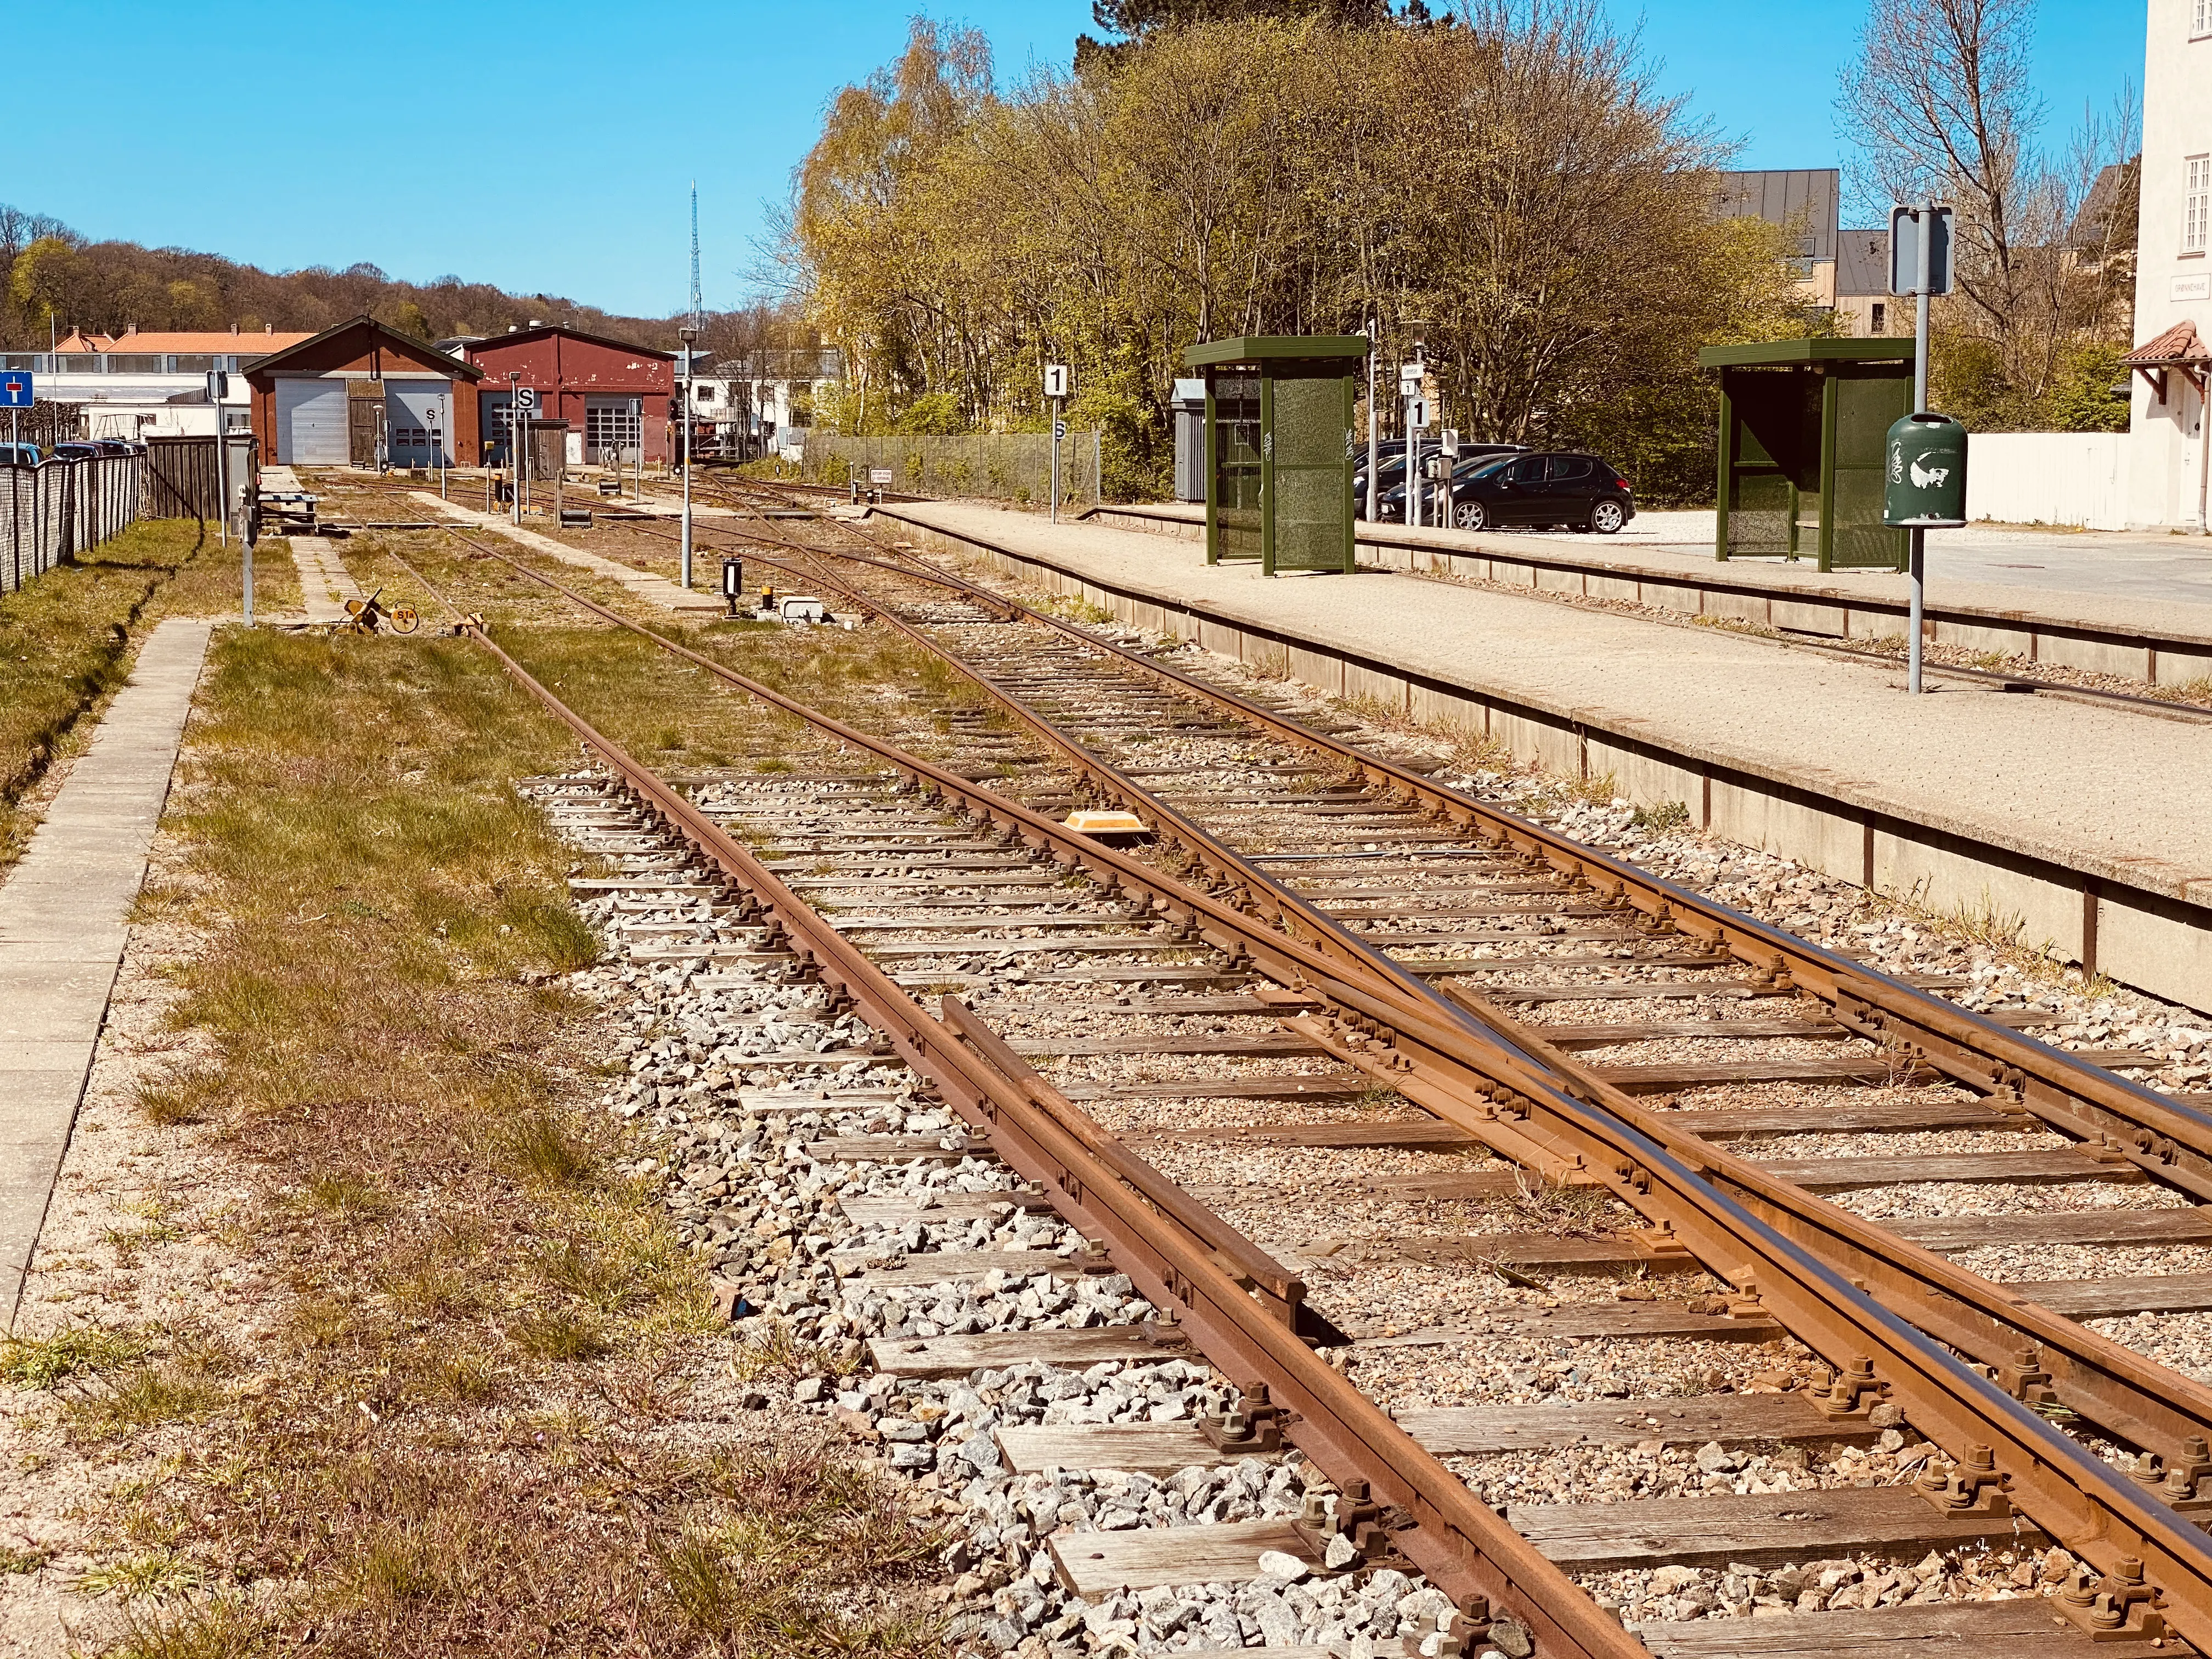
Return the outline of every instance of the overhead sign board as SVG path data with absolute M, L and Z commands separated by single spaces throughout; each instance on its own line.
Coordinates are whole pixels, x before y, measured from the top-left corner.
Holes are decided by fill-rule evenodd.
M 1068 395 L 1069 370 L 1065 364 L 1047 364 L 1044 368 L 1044 396 L 1053 398 L 1063 398 Z
M 0 374 L 0 408 L 30 408 L 33 403 L 33 376 L 30 371 L 9 371 Z
M 1890 221 L 1890 292 L 1894 295 L 1947 295 L 1953 291 L 1953 210 L 1947 206 L 1932 207 L 1900 205 L 1893 208 Z M 1919 268 L 1922 216 L 1927 216 L 1928 270 L 1924 279 Z

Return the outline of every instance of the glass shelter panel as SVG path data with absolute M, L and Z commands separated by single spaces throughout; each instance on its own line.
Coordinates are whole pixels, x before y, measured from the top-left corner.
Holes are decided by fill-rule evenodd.
M 1257 373 L 1231 372 L 1208 377 L 1214 432 L 1215 513 L 1218 532 L 1218 557 L 1261 559 L 1264 550 L 1261 433 L 1261 381 Z

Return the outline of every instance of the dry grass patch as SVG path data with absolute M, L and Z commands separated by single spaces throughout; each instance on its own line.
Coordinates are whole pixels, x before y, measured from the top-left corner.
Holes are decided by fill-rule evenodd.
M 466 641 L 314 639 L 262 634 L 220 636 L 173 808 L 191 875 L 149 902 L 200 935 L 174 1017 L 195 1054 L 149 1091 L 149 1116 L 222 1139 L 252 1193 L 230 1225 L 240 1252 L 278 1285 L 264 1326 L 230 1347 L 185 1332 L 127 1339 L 61 1334 L 0 1353 L 0 1370 L 62 1384 L 59 1409 L 75 1440 L 160 1474 L 109 1503 L 92 1591 L 116 1607 L 108 1651 L 151 1659 L 287 1650 L 306 1639 L 338 1656 L 934 1654 L 933 1626 L 907 1610 L 942 1540 L 903 1510 L 898 1491 L 789 1423 L 769 1449 L 738 1444 L 768 1419 L 720 1421 L 729 1342 L 713 1328 L 703 1273 L 671 1236 L 653 1194 L 616 1167 L 638 1152 L 604 1114 L 578 1108 L 597 1080 L 595 1008 L 556 981 L 599 949 L 564 902 L 571 854 L 513 793 L 513 780 L 572 764 L 574 744 Z M 586 708 L 681 721 L 687 744 L 714 753 L 744 720 L 730 699 L 690 699 L 672 717 L 653 659 L 609 629 L 519 630 L 514 643 Z

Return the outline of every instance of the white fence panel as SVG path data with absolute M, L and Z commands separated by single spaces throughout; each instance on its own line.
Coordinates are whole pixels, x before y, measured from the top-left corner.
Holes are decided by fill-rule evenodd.
M 1969 520 L 2118 530 L 2125 528 L 2129 435 L 2125 433 L 1978 433 L 1970 437 L 1966 511 Z

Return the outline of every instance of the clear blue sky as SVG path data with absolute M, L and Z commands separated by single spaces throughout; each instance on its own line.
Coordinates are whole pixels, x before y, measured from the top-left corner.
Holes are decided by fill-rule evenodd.
M 688 181 L 700 184 L 704 296 L 711 307 L 732 304 L 752 293 L 764 199 L 781 198 L 829 96 L 896 53 L 913 9 L 985 29 L 1003 78 L 1036 61 L 1066 64 L 1089 0 L 958 0 L 945 4 L 595 3 L 471 0 L 421 8 L 325 0 L 176 5 L 173 0 L 79 0 L 11 9 L 2 200 L 60 217 L 84 234 L 207 250 L 276 269 L 367 261 L 417 281 L 447 273 L 637 313 L 668 315 L 686 300 Z M 1841 160 L 1830 106 L 1864 0 L 1607 0 L 1663 66 L 1661 82 L 1745 144 L 1741 166 L 1827 167 Z M 2142 0 L 2042 0 L 2035 63 L 2056 126 L 2142 74 Z

